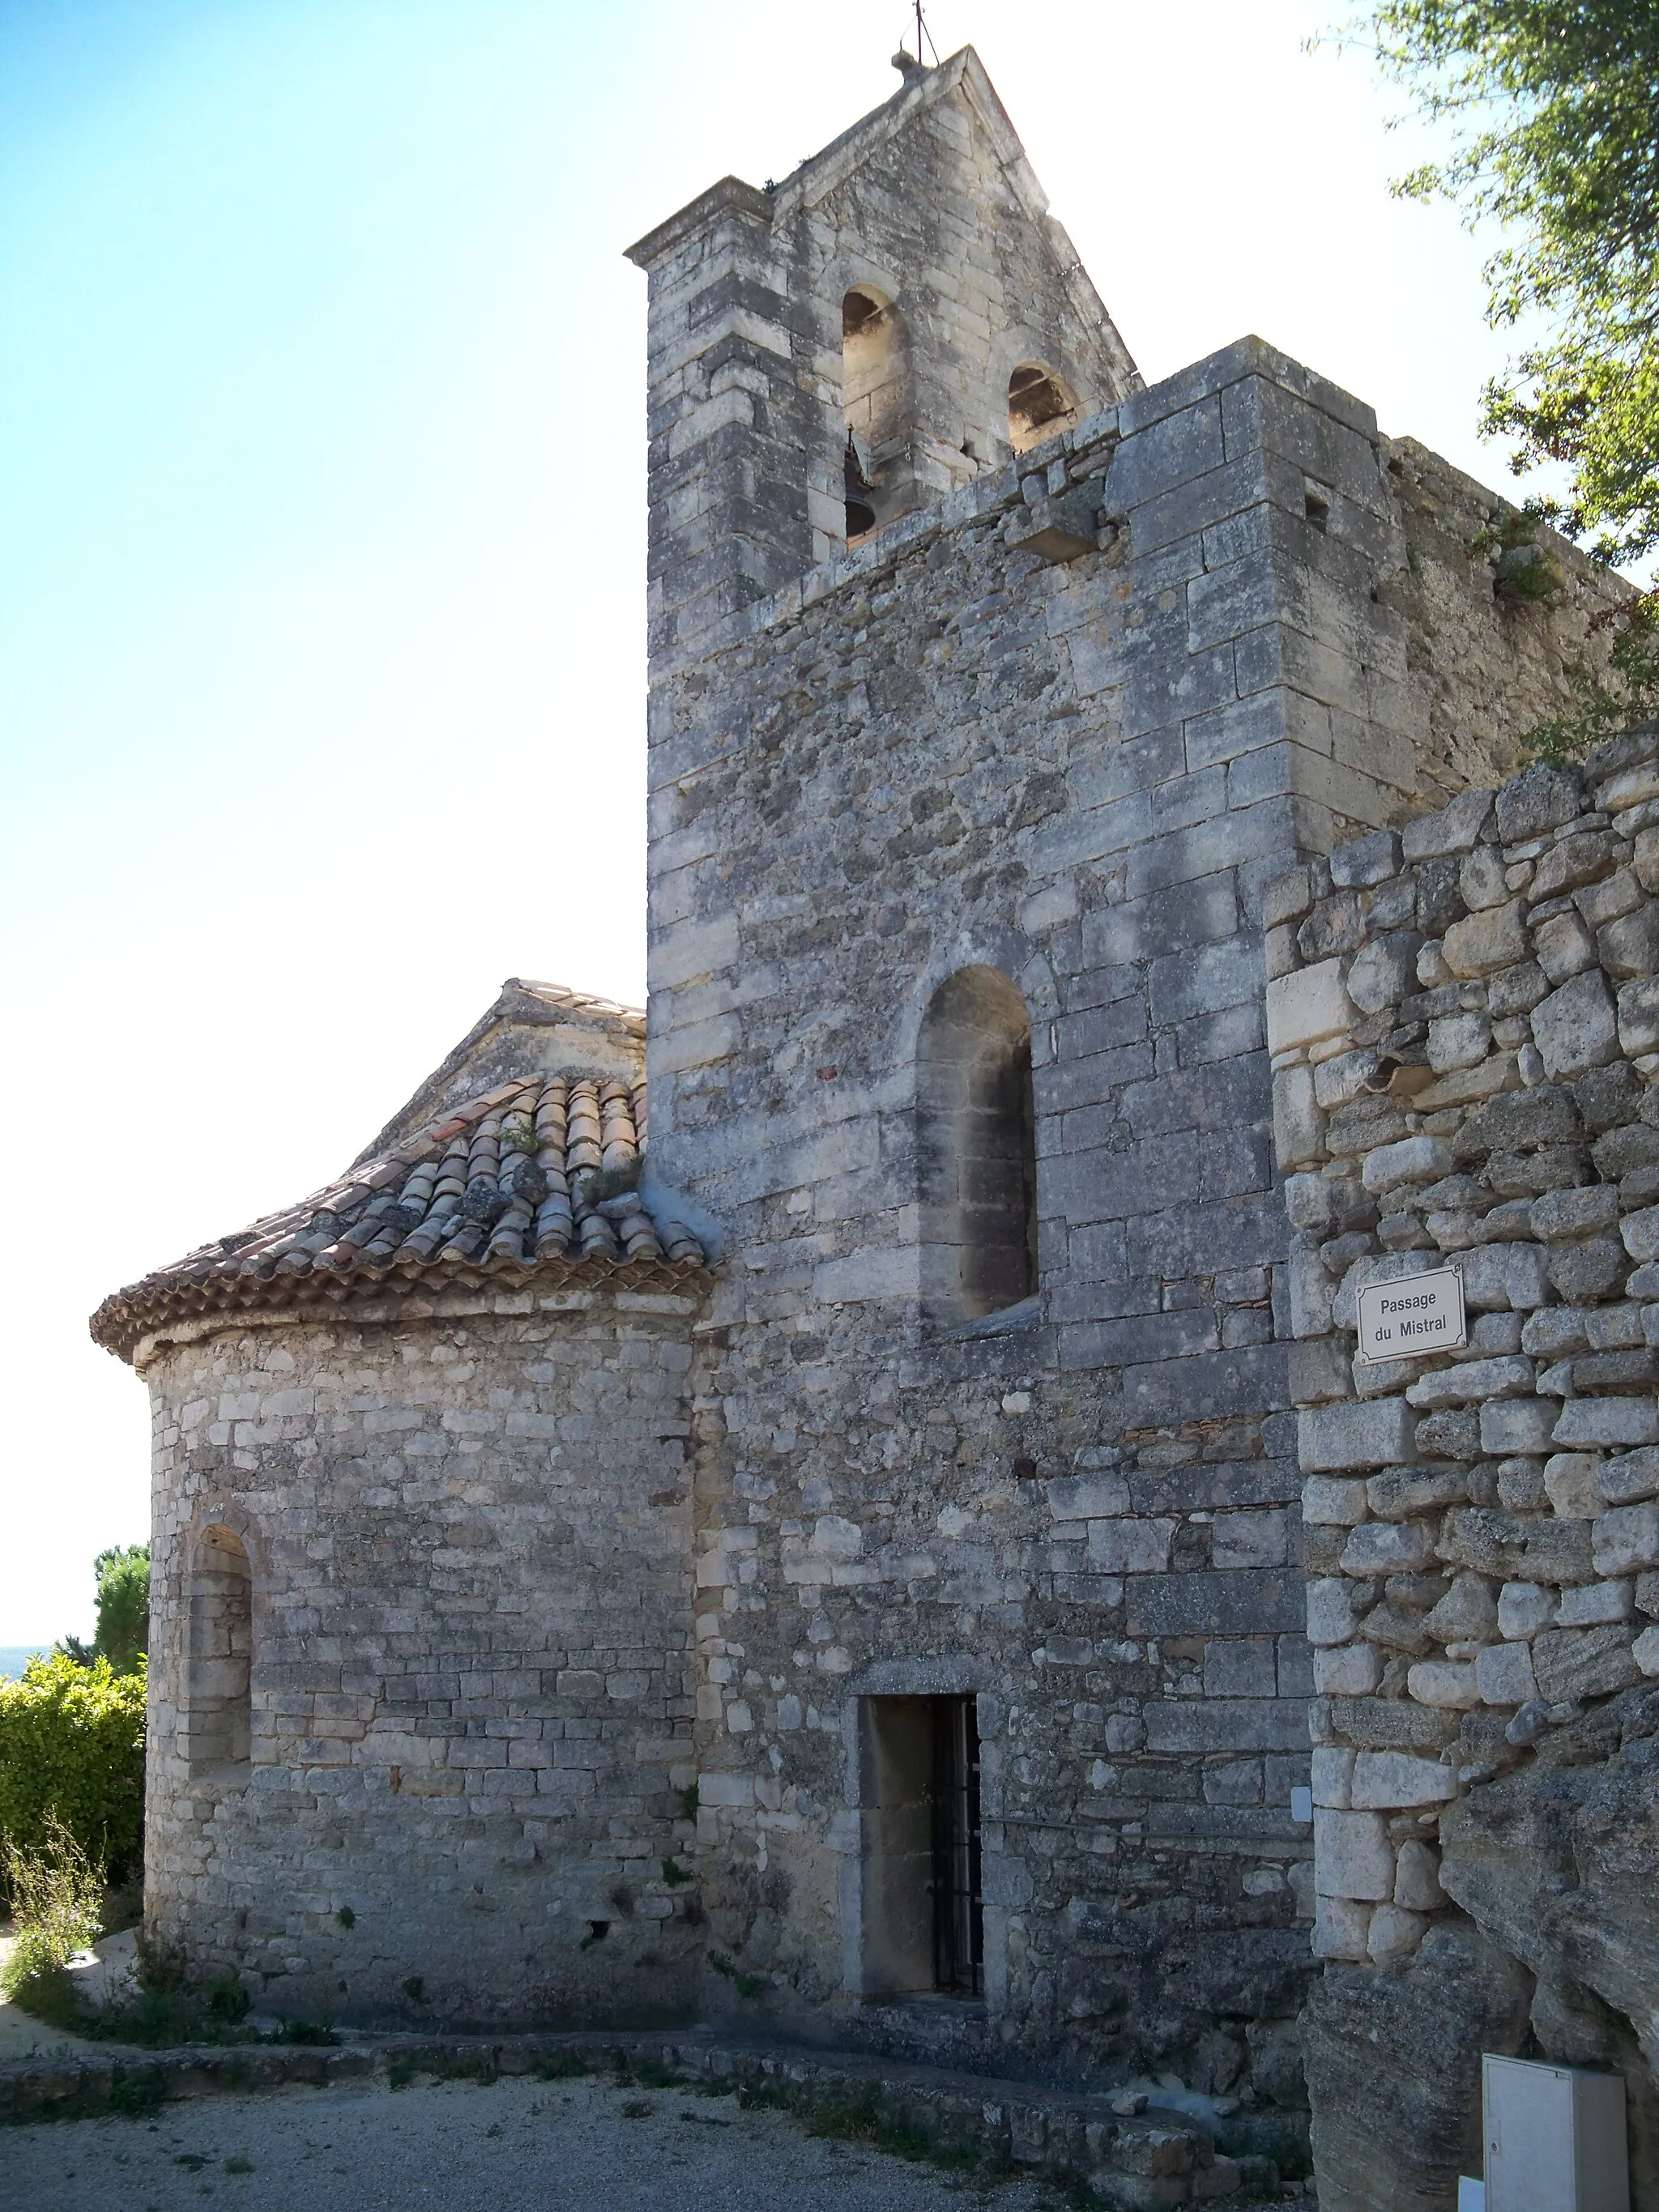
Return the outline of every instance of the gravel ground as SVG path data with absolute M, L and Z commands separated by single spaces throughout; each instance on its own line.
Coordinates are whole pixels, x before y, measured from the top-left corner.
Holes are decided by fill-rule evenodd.
M 243 2212 L 963 2212 L 989 2204 L 998 2212 L 1051 2212 L 1060 2200 L 1039 2182 L 991 2185 L 848 2143 L 812 2138 L 787 2115 L 682 2089 L 649 2090 L 586 2080 L 546 2083 L 517 2077 L 489 2085 L 419 2081 L 400 2092 L 368 2085 L 201 2099 L 171 2105 L 152 2118 L 92 2119 L 14 2127 L 0 2131 L 0 2212 L 200 2212 L 204 2203 Z

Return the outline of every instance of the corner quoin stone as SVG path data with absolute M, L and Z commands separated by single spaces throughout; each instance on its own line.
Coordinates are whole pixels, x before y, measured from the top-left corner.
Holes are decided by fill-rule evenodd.
M 1340 959 L 1332 958 L 1276 979 L 1267 986 L 1267 1038 L 1269 1053 L 1276 1054 L 1320 1042 L 1346 1031 L 1355 1014 L 1342 979 Z
M 1298 1446 L 1302 1465 L 1305 1472 L 1318 1474 L 1404 1463 L 1413 1456 L 1416 1424 L 1414 1413 L 1403 1400 L 1389 1398 L 1364 1403 L 1336 1405 L 1302 1411 L 1297 1417 Z

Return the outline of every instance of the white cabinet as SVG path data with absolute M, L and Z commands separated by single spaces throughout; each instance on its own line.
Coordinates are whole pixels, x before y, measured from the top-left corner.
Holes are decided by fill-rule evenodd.
M 1482 2059 L 1485 2156 L 1485 2212 L 1630 2212 L 1623 2076 L 1558 2067 L 1487 2054 Z

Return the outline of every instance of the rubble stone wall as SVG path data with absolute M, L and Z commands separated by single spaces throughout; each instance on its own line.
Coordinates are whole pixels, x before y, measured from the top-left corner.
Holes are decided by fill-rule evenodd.
M 1293 868 L 1264 890 L 1276 1146 L 1291 1229 L 1285 1299 L 1297 1417 L 1313 1684 L 1316 1952 L 1334 1964 L 1309 2009 L 1310 2063 L 1323 2195 L 1339 2204 L 1449 2197 L 1457 2158 L 1478 2159 L 1479 2050 L 1516 2048 L 1559 2062 L 1623 2065 L 1630 2085 L 1638 2203 L 1656 2202 L 1655 2014 L 1659 1822 L 1659 732 L 1645 730 L 1610 745 L 1582 769 L 1536 765 L 1498 790 L 1468 790 L 1442 811 Z M 1360 1291 L 1444 1264 L 1462 1273 L 1468 1346 L 1374 1364 L 1356 1357 Z M 1355 2052 L 1404 2051 L 1431 2014 L 1442 2020 L 1443 2124 L 1405 2139 L 1388 2065 L 1355 2066 Z
M 146 1915 L 154 1937 L 185 1949 L 193 1972 L 239 1972 L 260 2007 L 291 2016 L 516 2021 L 659 2016 L 689 2002 L 690 1882 L 676 1857 L 690 1838 L 690 1524 L 684 1397 L 691 1300 L 656 1293 L 566 1292 L 437 1300 L 428 1318 L 234 1328 L 158 1352 L 149 1362 L 155 1456 Z M 252 1570 L 252 1762 L 240 1771 L 192 1772 L 183 1755 L 191 1580 L 199 1537 L 214 1525 L 231 1528 Z
M 1571 696 L 1564 672 L 1605 660 L 1613 636 L 1601 617 L 1629 597 L 1629 585 L 1546 528 L 1518 533 L 1514 505 L 1409 437 L 1383 441 L 1384 474 L 1398 534 L 1395 554 L 1376 582 L 1380 599 L 1397 625 L 1421 718 L 1415 731 L 1416 788 L 1409 811 L 1431 811 L 1468 787 L 1494 785 L 1522 766 L 1522 741 L 1528 731 L 1560 713 Z M 1512 588 L 1517 576 L 1547 576 L 1553 587 L 1536 599 Z

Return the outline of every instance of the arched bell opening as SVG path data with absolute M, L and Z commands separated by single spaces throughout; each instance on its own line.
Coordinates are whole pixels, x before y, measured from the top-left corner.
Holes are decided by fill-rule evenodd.
M 843 469 L 847 539 L 853 544 L 905 509 L 911 374 L 908 335 L 897 307 L 875 287 L 860 285 L 847 291 L 842 301 L 842 398 L 846 432 Z
M 1082 416 L 1075 394 L 1060 374 L 1042 362 L 1028 362 L 1017 366 L 1010 379 L 1007 403 L 1009 442 L 1018 455 L 1073 426 Z

